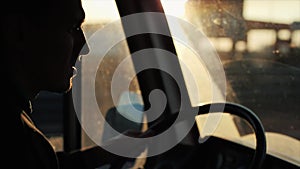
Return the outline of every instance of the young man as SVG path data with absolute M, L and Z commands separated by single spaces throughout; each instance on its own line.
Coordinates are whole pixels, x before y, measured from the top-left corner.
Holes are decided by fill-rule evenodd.
M 74 66 L 77 59 L 80 54 L 86 54 L 89 48 L 84 48 L 86 41 L 80 26 L 84 22 L 85 14 L 80 0 L 34 0 L 24 1 L 18 0 L 16 1 L 7 1 L 5 6 L 1 5 L 1 25 L 0 34 L 2 62 L 1 69 L 2 82 L 3 92 L 2 90 L 1 115 L 4 123 L 2 123 L 2 139 L 3 147 L 1 164 L 7 168 L 34 169 L 80 168 L 95 168 L 99 165 L 111 162 L 116 156 L 106 151 L 100 147 L 94 147 L 83 151 L 79 150 L 70 154 L 56 153 L 47 139 L 35 126 L 27 114 L 32 111 L 31 102 L 37 95 L 40 91 L 44 90 L 54 92 L 66 92 L 70 90 L 72 86 L 72 79 Z M 141 146 L 140 153 L 144 149 Z M 138 151 L 137 147 L 133 148 Z M 114 144 L 113 140 L 110 144 Z

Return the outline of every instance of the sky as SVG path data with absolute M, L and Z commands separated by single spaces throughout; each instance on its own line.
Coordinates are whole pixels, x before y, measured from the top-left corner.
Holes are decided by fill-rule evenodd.
M 99 21 L 100 20 L 105 19 L 103 20 L 112 19 L 118 19 L 119 17 L 116 4 L 115 5 L 115 0 L 83 0 L 82 3 L 86 13 L 86 22 L 89 23 L 94 23 Z M 184 3 L 188 0 L 161 0 L 162 4 L 164 5 L 164 9 L 167 14 L 172 15 L 179 16 L 183 16 L 184 14 L 185 9 L 184 8 Z
M 280 23 L 289 24 L 296 21 L 300 23 L 300 0 L 244 0 L 244 4 L 243 15 L 246 20 L 251 20 Z M 83 0 L 83 7 L 86 13 L 86 18 L 85 23 L 87 24 L 100 22 L 104 20 L 108 21 L 120 19 L 115 2 L 115 0 Z M 249 50 L 261 50 L 265 45 L 269 45 L 274 43 L 275 33 L 269 30 L 265 31 L 261 31 L 249 32 L 249 40 L 255 40 L 247 43 Z M 166 14 L 179 17 L 184 17 L 185 9 L 185 4 L 187 0 L 161 0 Z M 300 40 L 295 39 L 293 43 L 300 47 Z M 230 44 L 230 43 L 221 42 L 216 44 L 224 44 L 229 45 L 225 50 L 228 48 L 230 51 Z M 296 37 L 300 36 L 300 30 L 292 36 Z M 256 44 L 260 41 L 260 45 Z
M 281 23 L 290 23 L 294 21 L 300 21 L 300 0 L 244 0 L 244 18 L 252 20 L 269 21 Z M 91 23 L 99 21 L 105 19 L 105 20 L 110 19 L 118 19 L 119 16 L 115 2 L 115 0 L 84 0 L 82 1 L 86 14 L 86 22 Z M 187 0 L 162 0 L 162 2 L 165 12 L 170 15 L 179 16 L 183 16 L 185 11 L 184 4 Z
M 285 23 L 289 24 L 293 22 L 294 21 L 299 21 L 300 23 L 300 0 L 245 0 L 244 17 L 253 20 L 269 21 L 281 23 Z

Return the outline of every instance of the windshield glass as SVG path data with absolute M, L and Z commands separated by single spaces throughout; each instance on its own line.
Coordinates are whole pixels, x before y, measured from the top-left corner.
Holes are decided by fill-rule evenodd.
M 242 0 L 238 1 L 214 1 L 202 0 L 200 1 L 187 1 L 186 6 L 185 19 L 196 25 L 206 34 L 217 49 L 226 74 L 227 88 L 226 100 L 232 102 L 239 103 L 253 110 L 261 119 L 265 127 L 266 131 L 284 134 L 300 140 L 300 107 L 298 104 L 300 101 L 300 93 L 299 89 L 300 81 L 300 22 L 300 1 L 296 0 L 286 1 L 277 0 L 273 1 Z
M 209 39 L 216 49 L 222 63 L 226 76 L 226 101 L 231 102 L 238 103 L 251 109 L 261 120 L 267 133 L 268 152 L 272 154 L 296 162 L 299 166 L 299 158 L 293 158 L 299 156 L 300 146 L 300 105 L 300 92 L 299 88 L 300 82 L 300 0 L 283 1 L 277 0 L 260 1 L 256 0 L 242 0 L 236 1 L 224 0 L 220 1 L 200 0 L 191 0 L 186 2 L 184 18 L 200 29 Z M 248 145 L 254 146 L 254 140 L 253 136 L 248 136 L 253 132 L 247 123 L 238 117 L 234 116 L 230 118 L 225 118 L 219 123 L 214 135 Z M 199 125 L 204 123 L 203 119 L 198 121 Z M 286 142 L 285 146 L 279 143 Z M 227 121 L 231 121 L 230 125 Z
M 267 0 L 263 1 L 252 0 L 161 0 L 166 14 L 177 17 L 186 21 L 201 31 L 215 50 L 226 77 L 225 97 L 222 99 L 222 89 L 215 100 L 224 100 L 241 104 L 251 109 L 261 120 L 268 135 L 268 142 L 274 142 L 279 138 L 292 138 L 287 140 L 295 145 L 294 152 L 299 158 L 300 130 L 300 45 L 300 0 Z M 217 81 L 219 76 L 215 77 L 208 69 L 217 65 L 193 60 L 195 53 L 174 39 L 177 52 L 181 60 L 197 78 L 196 82 L 200 98 L 194 97 L 195 91 L 190 88 L 188 75 L 184 74 L 193 107 L 213 100 L 210 90 Z M 111 107 L 115 106 L 111 97 L 111 82 L 116 68 L 129 52 L 124 40 L 112 47 L 107 53 L 97 71 L 96 90 L 99 107 L 103 113 L 108 112 Z M 113 0 L 100 1 L 94 0 L 84 0 L 83 4 L 87 17 L 83 27 L 87 38 L 107 24 L 119 18 L 116 6 Z M 248 142 L 243 139 L 252 132 L 248 125 L 241 119 L 237 117 L 227 118 L 235 129 L 224 127 L 222 136 L 232 140 L 232 134 L 240 137 L 239 142 Z M 137 104 L 143 104 L 140 98 L 140 92 L 137 80 L 132 79 L 129 91 L 135 99 Z M 129 61 L 122 79 L 126 81 L 135 74 L 133 64 Z M 182 30 L 192 43 L 199 45 L 199 40 L 183 27 Z M 103 129 L 100 122 L 93 126 L 96 130 L 94 135 L 102 135 Z M 91 112 L 89 102 L 82 103 L 82 111 Z M 122 28 L 120 27 L 105 35 L 109 38 L 118 31 L 122 33 Z M 119 89 L 118 102 L 122 102 L 123 90 Z M 87 123 L 93 117 L 84 114 Z M 85 145 L 90 144 L 89 139 L 84 137 Z M 274 151 L 280 152 L 279 145 L 275 146 Z M 289 154 L 290 147 L 285 147 L 285 151 Z M 272 133 L 278 133 L 277 137 L 273 137 Z

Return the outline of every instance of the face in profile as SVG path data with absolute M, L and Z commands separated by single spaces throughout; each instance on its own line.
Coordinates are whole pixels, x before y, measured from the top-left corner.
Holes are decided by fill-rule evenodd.
M 72 84 L 71 79 L 73 75 L 73 68 L 82 49 L 86 42 L 84 35 L 81 29 L 81 24 L 83 23 L 85 16 L 80 0 L 61 0 L 63 1 L 49 2 L 44 2 L 48 4 L 40 7 L 24 16 L 24 22 L 22 27 L 23 31 L 24 51 L 25 58 L 24 63 L 25 68 L 29 70 L 29 74 L 35 85 L 34 87 L 40 90 L 45 90 L 57 92 L 61 92 L 69 90 Z

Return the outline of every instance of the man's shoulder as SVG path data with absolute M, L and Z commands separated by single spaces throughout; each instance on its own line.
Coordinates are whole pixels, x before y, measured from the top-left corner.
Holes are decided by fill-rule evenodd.
M 35 125 L 29 116 L 23 111 L 21 114 L 21 118 L 24 126 L 25 136 L 26 142 L 32 153 L 29 154 L 34 161 L 32 162 L 36 162 L 40 165 L 50 169 L 57 169 L 58 167 L 58 162 L 57 158 L 56 153 L 52 145 L 48 139 Z

